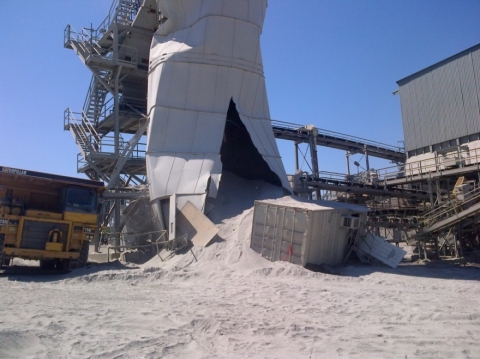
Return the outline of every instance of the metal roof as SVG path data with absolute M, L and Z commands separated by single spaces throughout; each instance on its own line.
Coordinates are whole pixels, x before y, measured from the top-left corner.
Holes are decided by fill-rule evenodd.
M 480 48 L 480 43 L 473 46 L 456 54 L 445 59 L 428 67 L 423 69 L 397 81 L 396 83 L 400 86 L 431 71 L 457 59 Z

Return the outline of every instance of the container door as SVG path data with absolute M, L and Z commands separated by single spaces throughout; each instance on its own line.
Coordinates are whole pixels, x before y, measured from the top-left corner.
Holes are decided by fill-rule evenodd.
M 270 261 L 286 261 L 304 266 L 305 248 L 305 240 L 307 231 L 308 215 L 306 211 L 294 208 L 271 205 L 263 203 L 255 203 L 254 216 L 252 227 L 251 248 Z
M 287 261 L 295 264 L 304 266 L 304 262 L 308 220 L 308 214 L 306 210 L 295 208 L 285 208 L 285 212 L 281 228 L 281 236 L 279 236 L 280 248 L 280 255 L 277 260 Z
M 279 214 L 277 206 L 271 206 L 261 203 L 256 203 L 254 209 L 254 214 L 250 247 L 265 258 L 271 261 L 275 261 L 277 247 L 276 238 L 277 225 Z

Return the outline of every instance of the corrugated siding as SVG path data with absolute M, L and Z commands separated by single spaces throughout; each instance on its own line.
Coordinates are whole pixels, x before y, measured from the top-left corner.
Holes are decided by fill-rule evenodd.
M 437 67 L 433 67 L 418 75 L 399 81 L 399 88 L 406 152 L 480 132 L 480 48 L 477 47 L 459 57 L 455 57 L 451 60 Z
M 348 242 L 348 237 L 350 233 L 349 229 L 341 226 L 343 215 L 349 216 L 353 213 L 344 209 L 338 209 L 327 211 L 318 211 L 314 212 L 313 220 L 311 221 L 306 249 L 306 262 L 310 264 L 326 264 L 333 265 L 342 263 L 345 255 Z M 362 221 L 364 217 L 360 217 Z

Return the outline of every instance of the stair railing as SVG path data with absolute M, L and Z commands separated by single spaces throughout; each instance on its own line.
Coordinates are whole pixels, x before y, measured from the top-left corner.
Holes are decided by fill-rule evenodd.
M 421 216 L 421 220 L 424 224 L 425 227 L 429 227 L 441 220 L 453 215 L 457 214 L 467 209 L 480 201 L 480 187 L 477 188 L 465 194 L 466 196 L 471 197 L 465 201 L 461 202 L 456 201 L 449 198 L 449 200 L 438 207 L 433 209 Z
M 94 152 L 101 152 L 101 138 L 96 131 L 94 127 L 89 120 L 82 110 L 81 116 L 81 120 L 79 120 L 75 117 L 75 113 L 70 110 L 70 108 L 67 108 L 64 113 L 64 129 L 70 131 L 74 137 L 76 142 L 79 146 L 81 152 L 84 157 L 89 153 Z
M 109 12 L 107 16 L 97 28 L 95 31 L 95 36 L 102 36 L 110 27 L 114 23 L 122 25 L 131 25 L 134 19 L 140 8 L 140 1 L 136 0 L 114 0 L 110 8 Z
M 84 102 L 83 109 L 84 112 L 87 113 L 90 107 L 94 101 L 93 98 L 93 94 L 96 92 L 95 89 L 97 85 L 97 81 L 94 75 L 92 77 L 86 97 Z M 95 117 L 94 120 L 96 120 Z
M 76 31 L 71 25 L 67 25 L 64 31 L 64 47 L 69 48 L 78 48 L 78 51 L 82 53 L 86 60 L 89 55 L 99 56 L 113 61 L 113 52 L 105 49 L 98 45 L 99 40 L 103 37 L 113 23 L 125 25 L 131 25 L 140 7 L 140 2 L 137 0 L 115 0 L 112 4 L 109 14 L 97 29 L 89 28 L 82 28 L 81 32 Z M 121 45 L 118 51 L 118 60 L 127 63 L 138 64 L 137 48 Z
M 85 133 L 88 137 L 90 141 L 90 152 L 92 152 L 96 153 L 101 152 L 101 138 L 95 128 L 95 127 L 90 120 L 84 111 L 82 111 L 82 122 L 83 126 L 80 128 L 85 129 Z
M 105 103 L 105 98 L 107 91 L 94 75 L 92 77 L 83 107 L 83 110 L 88 116 L 90 111 L 95 111 L 94 115 L 90 117 L 93 121 L 96 126 L 99 123 Z M 103 78 L 108 84 L 110 73 L 107 73 L 107 75 L 103 74 Z M 94 99 L 95 94 L 98 98 Z

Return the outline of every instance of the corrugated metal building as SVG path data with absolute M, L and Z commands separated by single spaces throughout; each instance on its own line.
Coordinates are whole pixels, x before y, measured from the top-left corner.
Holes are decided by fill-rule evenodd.
M 470 48 L 418 72 L 398 81 L 405 141 L 405 149 L 408 157 L 459 146 L 474 141 L 480 140 L 480 44 Z

